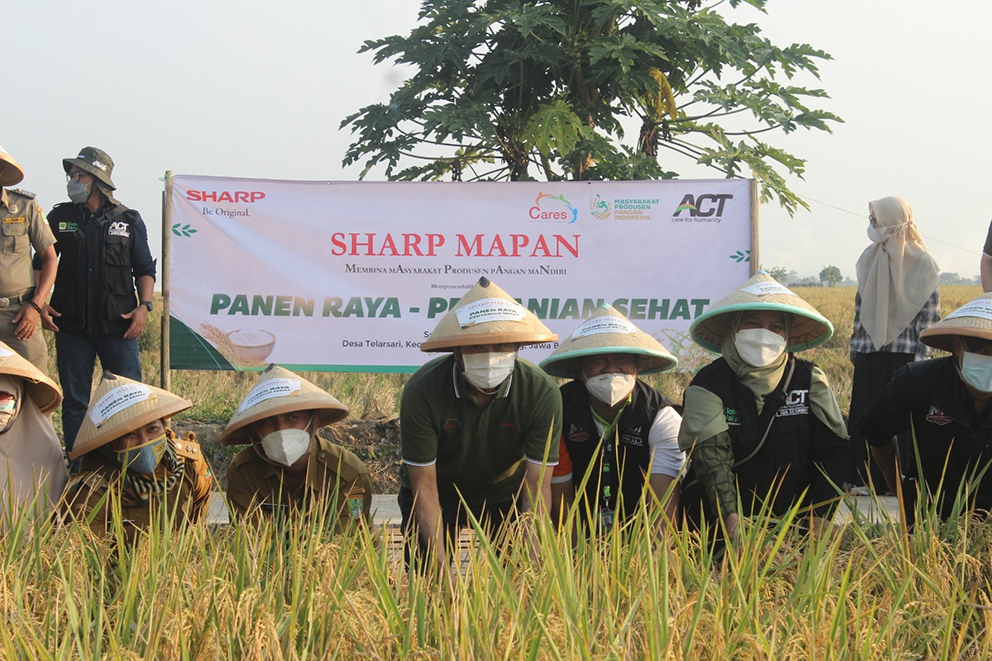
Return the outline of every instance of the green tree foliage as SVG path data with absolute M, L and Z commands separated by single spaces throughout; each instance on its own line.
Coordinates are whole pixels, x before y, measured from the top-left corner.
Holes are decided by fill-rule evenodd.
M 779 283 L 786 283 L 789 278 L 789 273 L 787 269 L 780 267 L 771 267 L 766 269 L 767 274 Z
M 362 52 L 373 52 L 376 64 L 388 60 L 413 66 L 416 72 L 392 94 L 388 103 L 368 105 L 341 122 L 356 135 L 342 162 L 365 164 L 361 177 L 380 164 L 390 180 L 482 180 L 653 179 L 678 177 L 667 161 L 689 159 L 732 176 L 753 176 L 760 184 L 762 201 L 776 200 L 791 213 L 806 204 L 787 187 L 786 176 L 803 176 L 805 161 L 766 141 L 768 135 L 790 133 L 800 128 L 826 130 L 840 118 L 811 104 L 828 96 L 825 91 L 792 84 L 793 77 L 804 72 L 818 76 L 818 64 L 831 56 L 804 43 L 780 48 L 762 36 L 758 25 L 729 23 L 719 12 L 694 0 L 423 0 L 419 23 L 408 36 L 392 36 L 365 42 Z M 763 10 L 768 0 L 729 0 L 730 8 L 745 3 Z
M 843 277 L 838 267 L 832 265 L 830 266 L 825 266 L 821 271 L 819 275 L 819 281 L 828 283 L 828 286 L 832 287 L 843 280 Z

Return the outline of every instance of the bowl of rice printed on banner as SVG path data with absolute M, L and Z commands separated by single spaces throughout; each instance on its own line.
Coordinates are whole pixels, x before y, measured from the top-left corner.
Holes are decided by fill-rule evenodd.
M 273 350 L 276 339 L 275 335 L 265 330 L 251 329 L 236 329 L 226 334 L 233 347 L 238 359 L 247 363 L 258 362 L 265 362 Z

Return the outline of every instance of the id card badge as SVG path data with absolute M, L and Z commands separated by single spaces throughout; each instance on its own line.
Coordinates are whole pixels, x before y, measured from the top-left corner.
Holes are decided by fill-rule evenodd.
M 611 531 L 613 527 L 615 518 L 615 513 L 613 509 L 603 507 L 599 509 L 600 519 L 600 526 L 602 533 L 607 533 Z

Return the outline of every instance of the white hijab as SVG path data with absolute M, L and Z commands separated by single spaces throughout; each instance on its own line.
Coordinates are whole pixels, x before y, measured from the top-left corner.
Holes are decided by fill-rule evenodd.
M 937 286 L 939 268 L 922 239 L 913 221 L 911 206 L 899 196 L 890 196 L 869 203 L 869 210 L 878 227 L 868 229 L 872 243 L 862 254 L 857 263 L 858 288 L 862 301 L 860 321 L 876 349 L 888 344 L 902 333 L 922 308 Z

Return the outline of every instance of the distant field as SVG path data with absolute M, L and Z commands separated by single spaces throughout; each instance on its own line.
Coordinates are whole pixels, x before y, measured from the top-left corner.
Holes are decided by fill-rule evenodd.
M 802 357 L 816 362 L 827 374 L 845 413 L 849 407 L 852 370 L 848 357 L 848 343 L 852 332 L 855 288 L 795 288 L 796 292 L 814 306 L 834 324 L 835 334 L 825 345 L 803 353 Z M 226 422 L 254 383 L 256 373 L 173 371 L 172 387 L 175 392 L 193 401 L 194 407 L 179 417 L 208 422 Z M 397 413 L 400 393 L 408 375 L 313 372 L 303 375 L 329 392 L 351 408 L 353 418 L 389 416 Z M 159 358 L 161 306 L 156 306 L 149 320 L 148 329 L 140 341 L 145 381 L 154 384 L 159 384 Z M 981 294 L 979 286 L 941 286 L 942 310 L 946 314 Z M 646 379 L 673 399 L 680 400 L 682 391 L 691 379 L 691 374 L 672 373 Z M 55 375 L 54 341 L 48 334 L 51 372 Z

